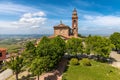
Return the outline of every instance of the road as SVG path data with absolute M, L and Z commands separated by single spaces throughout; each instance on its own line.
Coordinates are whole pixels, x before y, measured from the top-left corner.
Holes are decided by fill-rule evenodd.
M 5 80 L 12 75 L 13 75 L 13 73 L 11 69 L 7 69 L 1 73 L 0 74 L 0 80 Z

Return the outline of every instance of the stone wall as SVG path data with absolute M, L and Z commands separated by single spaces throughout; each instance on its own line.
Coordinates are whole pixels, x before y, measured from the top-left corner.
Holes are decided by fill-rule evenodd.
M 57 35 L 69 36 L 69 29 L 65 28 L 66 29 L 62 28 L 64 29 L 58 29 L 60 28 L 56 29 L 55 28 L 54 33 L 55 37 Z

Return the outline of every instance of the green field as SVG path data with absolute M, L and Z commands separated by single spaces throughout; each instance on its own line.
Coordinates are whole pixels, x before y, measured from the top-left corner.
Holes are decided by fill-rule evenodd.
M 27 39 L 19 38 L 21 39 L 13 38 L 7 38 L 9 39 L 4 39 L 0 40 L 0 48 L 6 48 L 8 53 L 18 53 L 22 47 L 23 49 L 24 47 L 26 43 L 26 42 L 31 41 L 35 41 L 35 39 Z
M 63 80 L 120 80 L 120 70 L 113 67 L 107 64 L 98 62 L 92 60 L 92 62 L 91 60 L 92 66 L 85 66 L 81 65 L 73 66 L 70 65 L 67 70 L 63 75 Z

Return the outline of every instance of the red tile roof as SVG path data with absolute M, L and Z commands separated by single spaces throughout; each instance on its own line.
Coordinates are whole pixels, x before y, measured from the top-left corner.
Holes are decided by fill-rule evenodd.
M 8 49 L 5 48 L 0 48 L 0 51 L 4 51 Z

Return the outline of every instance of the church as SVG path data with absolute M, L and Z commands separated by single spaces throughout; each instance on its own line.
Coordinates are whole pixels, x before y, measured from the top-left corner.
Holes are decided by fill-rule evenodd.
M 60 36 L 62 39 L 67 40 L 73 37 L 78 38 L 78 20 L 77 11 L 78 10 L 74 9 L 72 15 L 72 28 L 62 23 L 62 21 L 60 21 L 60 24 L 56 26 L 52 27 L 54 28 L 54 34 L 53 35 L 48 37 L 49 38 L 53 38 L 57 36 Z M 40 42 L 40 38 L 38 41 L 37 39 L 36 45 Z
M 50 38 L 52 38 L 56 36 L 60 36 L 65 39 L 68 39 L 73 37 L 77 38 L 78 36 L 78 20 L 77 11 L 78 10 L 74 9 L 72 15 L 72 28 L 71 28 L 68 26 L 62 23 L 62 21 L 60 21 L 60 24 L 56 26 L 54 26 L 54 35 L 49 37 Z

